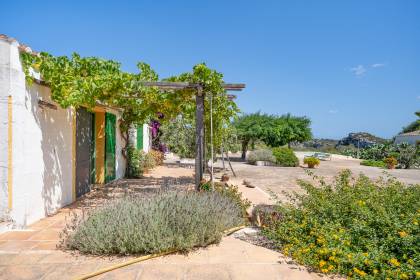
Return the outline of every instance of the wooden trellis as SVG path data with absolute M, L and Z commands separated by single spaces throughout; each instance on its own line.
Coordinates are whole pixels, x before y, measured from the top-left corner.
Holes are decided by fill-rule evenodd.
M 201 84 L 184 82 L 141 82 L 141 86 L 156 87 L 162 90 L 171 90 L 188 89 L 188 88 L 196 90 L 196 141 L 195 174 L 195 186 L 197 191 L 203 178 L 204 168 L 205 164 L 204 151 L 204 139 L 205 135 L 204 130 L 204 109 L 205 92 L 203 92 L 203 87 Z M 222 86 L 225 90 L 230 91 L 240 91 L 245 88 L 245 84 L 240 83 L 224 83 Z M 229 95 L 228 98 L 233 99 L 236 97 L 232 95 Z
M 162 90 L 169 90 L 192 89 L 196 90 L 196 137 L 195 178 L 195 185 L 196 189 L 198 189 L 203 178 L 204 168 L 204 160 L 205 162 L 204 153 L 204 136 L 205 138 L 204 129 L 204 107 L 205 93 L 201 84 L 185 82 L 149 82 L 145 81 L 143 82 L 139 82 L 141 86 L 150 87 L 156 87 Z M 245 88 L 245 84 L 239 83 L 225 83 L 221 85 L 225 90 L 230 91 L 240 91 Z M 45 81 L 37 79 L 33 79 L 35 83 L 45 86 L 49 86 Z M 228 98 L 232 100 L 236 97 L 233 95 L 228 95 Z M 127 98 L 136 98 L 138 97 L 132 96 L 127 96 Z

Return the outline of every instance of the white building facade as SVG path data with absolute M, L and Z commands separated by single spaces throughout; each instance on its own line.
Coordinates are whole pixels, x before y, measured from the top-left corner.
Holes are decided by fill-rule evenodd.
M 46 216 L 71 203 L 90 190 L 90 185 L 96 183 L 105 183 L 125 176 L 126 160 L 123 154 L 123 148 L 127 145 L 119 130 L 119 122 L 122 112 L 118 109 L 99 106 L 90 111 L 83 108 L 75 109 L 71 108 L 63 109 L 51 99 L 50 88 L 34 83 L 29 86 L 25 81 L 25 77 L 20 60 L 20 51 L 24 51 L 16 40 L 0 35 L 0 223 L 7 221 L 15 227 L 24 227 Z M 148 125 L 143 128 L 142 150 L 148 151 L 150 146 Z

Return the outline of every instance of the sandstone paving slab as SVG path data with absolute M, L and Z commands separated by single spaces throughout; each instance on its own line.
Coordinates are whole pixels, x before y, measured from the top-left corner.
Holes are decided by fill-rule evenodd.
M 173 264 L 146 264 L 142 266 L 142 271 L 137 279 L 142 280 L 170 280 L 168 279 L 175 280 L 185 280 L 186 267 L 185 265 Z
M 185 278 L 189 280 L 210 280 L 214 279 L 227 280 L 231 279 L 229 265 L 227 264 L 214 264 L 212 265 L 202 264 L 200 265 L 194 265 L 188 266 L 186 272 L 186 276 Z
M 0 240 L 6 241 L 15 240 L 27 240 L 32 237 L 38 233 L 38 231 L 34 230 L 24 230 L 20 231 L 11 231 L 4 233 L 0 235 Z
M 20 252 L 25 250 L 29 250 L 37 245 L 38 243 L 37 241 L 17 240 L 10 240 L 12 241 L 7 241 L 1 244 L 0 245 L 0 252 L 6 251 L 4 252 Z
M 125 279 L 129 280 L 130 279 L 138 279 L 142 273 L 143 269 L 142 265 L 132 265 L 134 266 L 129 266 L 118 269 L 96 277 L 92 278 L 92 280 L 114 280 Z
M 43 275 L 42 280 L 49 280 L 58 279 L 63 280 L 70 279 L 74 279 L 83 275 L 91 273 L 96 271 L 97 269 L 97 264 L 93 263 L 80 263 L 76 264 L 68 263 L 67 264 L 63 264 L 59 266 L 56 265 L 51 268 L 48 272 Z
M 18 256 L 20 254 L 16 253 L 4 253 L 4 252 L 0 254 L 0 267 L 3 267 L 10 264 L 14 257 Z
M 30 229 L 39 230 L 47 228 L 58 221 L 51 219 L 51 217 L 49 217 L 40 220 L 32 224 L 28 227 Z
M 57 247 L 58 242 L 56 241 L 39 241 L 35 246 L 30 249 L 33 250 L 55 250 Z
M 273 280 L 280 280 L 282 275 L 277 274 L 274 268 L 277 264 L 256 263 L 248 264 L 233 264 L 229 265 L 229 270 L 230 276 L 232 280 L 252 280 L 256 279 Z
M 49 228 L 38 232 L 27 239 L 29 240 L 42 241 L 46 241 L 59 240 L 60 229 L 51 229 Z
M 9 256 L 10 258 L 6 265 L 35 265 L 39 264 L 42 260 L 48 256 L 49 254 L 50 253 L 46 252 L 26 251 L 25 252 L 18 254 L 10 254 Z M 2 265 L 1 262 L 0 265 Z
M 1 270 L 2 278 L 2 279 L 7 280 L 20 280 L 26 279 L 24 280 L 31 279 L 42 279 L 42 278 L 51 268 L 51 266 L 47 265 L 42 266 L 38 265 L 12 265 L 5 267 L 2 272 Z M 59 279 L 61 278 L 57 278 L 55 279 Z

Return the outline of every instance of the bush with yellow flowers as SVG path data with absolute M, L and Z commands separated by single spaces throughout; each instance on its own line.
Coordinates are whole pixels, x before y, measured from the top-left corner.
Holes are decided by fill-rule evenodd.
M 305 190 L 305 194 L 294 194 L 289 204 L 278 202 L 277 209 L 282 219 L 263 229 L 263 234 L 274 241 L 282 252 L 301 264 L 307 265 L 320 272 L 344 275 L 356 279 L 420 279 L 420 232 L 419 228 L 420 212 L 420 185 L 407 185 L 390 178 L 373 181 L 363 175 L 353 179 L 350 170 L 343 170 L 332 184 L 327 184 L 322 180 L 316 183 L 300 181 L 300 186 Z

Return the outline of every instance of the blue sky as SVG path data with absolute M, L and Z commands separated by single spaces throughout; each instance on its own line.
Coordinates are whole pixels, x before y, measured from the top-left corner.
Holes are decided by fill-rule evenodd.
M 296 0 L 280 1 L 40 1 L 7 1 L 1 3 L 0 32 L 13 37 L 39 51 L 46 51 L 56 55 L 68 55 L 75 51 L 84 56 L 97 56 L 120 61 L 126 71 L 136 71 L 136 61 L 146 61 L 163 77 L 191 70 L 194 64 L 203 62 L 223 73 L 226 81 L 247 83 L 246 91 L 239 93 L 237 101 L 242 111 L 247 112 L 259 111 L 275 114 L 289 113 L 311 117 L 314 137 L 340 138 L 351 132 L 366 131 L 382 137 L 391 137 L 400 131 L 401 127 L 415 119 L 413 112 L 420 109 L 420 1 L 412 0 L 396 1 L 336 1 L 302 1 Z

